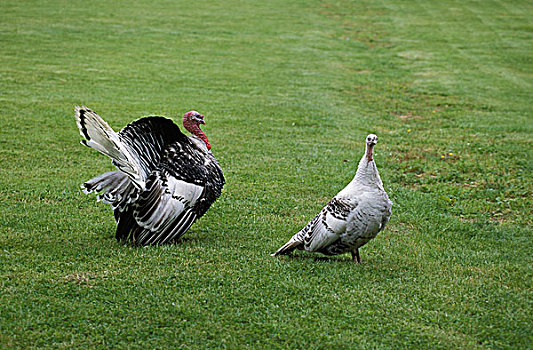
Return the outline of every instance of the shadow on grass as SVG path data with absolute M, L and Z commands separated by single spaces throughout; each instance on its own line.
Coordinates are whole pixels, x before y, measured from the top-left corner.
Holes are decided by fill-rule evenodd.
M 344 262 L 353 263 L 357 265 L 360 265 L 350 260 L 352 259 L 346 259 L 345 255 L 329 256 L 318 256 L 314 255 L 311 253 L 307 254 L 293 254 L 275 257 L 272 258 L 277 259 L 283 259 L 283 257 L 290 259 L 303 260 L 311 260 L 319 262 L 323 261 L 332 262 Z
M 205 242 L 205 237 L 195 236 L 189 236 L 185 237 L 181 237 L 177 239 L 167 243 L 163 244 L 143 245 L 139 245 L 126 240 L 122 240 L 116 241 L 114 237 L 108 240 L 114 240 L 119 246 L 123 246 L 131 248 L 144 248 L 149 247 L 158 248 L 178 246 L 188 246 L 193 245 L 200 242 Z M 106 236 L 106 241 L 108 238 Z

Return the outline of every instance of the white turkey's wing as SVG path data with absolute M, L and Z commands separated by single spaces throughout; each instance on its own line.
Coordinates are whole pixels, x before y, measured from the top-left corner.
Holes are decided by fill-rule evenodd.
M 183 212 L 191 209 L 204 191 L 205 187 L 179 180 L 163 171 L 156 171 L 149 179 L 146 190 L 135 204 L 133 214 L 138 225 L 152 232 L 158 232 L 161 234 L 178 219 L 181 218 Z M 161 238 L 155 235 L 151 241 L 157 241 Z M 179 230 L 179 226 L 174 229 Z M 183 222 L 186 224 L 187 220 Z
M 346 231 L 347 221 L 351 213 L 355 208 L 350 202 L 342 198 L 334 197 L 309 224 L 309 229 L 304 238 L 305 249 L 309 251 L 318 251 L 328 246 L 338 240 L 342 234 Z
M 346 229 L 347 235 L 350 236 L 349 240 L 360 239 L 367 240 L 367 241 L 375 237 L 379 231 L 381 231 L 386 223 L 383 219 L 383 207 L 378 202 L 370 200 L 361 201 L 361 204 L 353 212 L 350 217 L 349 223 Z
M 317 251 L 329 245 L 339 239 L 339 234 L 330 228 L 328 224 L 323 220 L 324 214 L 323 210 L 317 215 L 316 219 L 316 223 L 312 226 L 310 230 L 304 239 L 304 245 L 306 250 L 312 252 Z

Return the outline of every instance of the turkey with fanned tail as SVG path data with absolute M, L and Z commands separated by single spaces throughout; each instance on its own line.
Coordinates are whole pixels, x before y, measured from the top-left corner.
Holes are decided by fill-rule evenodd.
M 376 236 L 382 230 L 390 219 L 392 203 L 384 189 L 380 176 L 373 158 L 373 149 L 377 141 L 377 135 L 371 134 L 366 137 L 366 151 L 359 164 L 355 176 L 352 181 L 331 200 L 302 230 L 297 233 L 271 256 L 290 254 L 295 248 L 312 252 L 318 252 L 328 255 L 336 255 L 348 252 L 352 253 L 352 259 L 361 262 L 358 249 Z
M 86 107 L 77 107 L 75 111 L 77 124 L 81 134 L 84 138 L 81 143 L 96 150 L 110 158 L 118 170 L 104 173 L 84 183 L 82 187 L 86 193 L 97 192 L 97 199 L 111 205 L 117 225 L 116 234 L 117 240 L 139 245 L 155 245 L 173 242 L 185 233 L 195 221 L 203 215 L 220 195 L 225 181 L 221 168 L 211 152 L 211 146 L 205 134 L 200 128 L 200 124 L 205 124 L 204 116 L 195 111 L 186 112 L 183 117 L 183 125 L 193 136 L 188 136 L 182 133 L 179 127 L 171 120 L 160 116 L 144 117 L 129 124 L 117 133 L 98 115 Z

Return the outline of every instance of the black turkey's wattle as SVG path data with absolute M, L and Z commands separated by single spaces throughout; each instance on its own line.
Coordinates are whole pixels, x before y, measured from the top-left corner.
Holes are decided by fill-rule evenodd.
M 184 118 L 183 124 L 186 130 L 188 130 L 192 134 L 199 138 L 205 143 L 208 150 L 211 150 L 211 145 L 208 140 L 207 136 L 205 134 L 200 128 L 197 122 L 192 120 L 188 118 Z
M 211 150 L 211 146 L 210 142 L 209 142 L 207 137 L 203 131 L 198 127 L 198 131 L 199 130 L 195 135 L 198 137 L 205 143 L 208 150 Z

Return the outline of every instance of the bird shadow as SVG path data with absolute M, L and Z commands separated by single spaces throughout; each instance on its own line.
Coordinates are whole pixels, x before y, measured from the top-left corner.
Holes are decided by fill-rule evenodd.
M 169 243 L 172 245 L 176 245 L 192 243 L 200 242 L 206 240 L 202 237 L 196 236 L 188 236 L 184 237 L 181 237 Z
M 144 245 L 136 244 L 126 240 L 117 240 L 117 243 L 123 246 L 134 248 L 157 247 L 168 247 L 188 245 L 192 244 L 193 245 L 200 242 L 205 241 L 205 238 L 196 236 L 189 236 L 185 237 L 182 237 L 163 244 L 152 244 Z
M 289 254 L 291 255 L 286 255 L 285 257 L 292 260 L 312 260 L 318 262 L 346 262 L 347 258 L 340 256 L 335 257 L 327 256 L 319 256 L 303 255 Z M 348 262 L 353 262 L 353 260 L 349 259 L 348 258 Z M 354 262 L 357 266 L 361 264 L 358 264 Z

